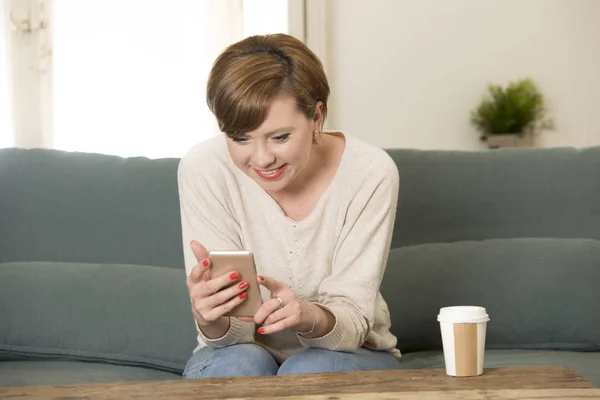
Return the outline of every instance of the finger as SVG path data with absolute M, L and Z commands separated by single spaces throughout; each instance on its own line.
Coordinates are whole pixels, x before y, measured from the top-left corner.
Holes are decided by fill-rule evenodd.
M 275 298 L 271 298 L 263 303 L 263 304 L 256 313 L 254 317 L 254 322 L 257 324 L 262 325 L 267 318 L 274 312 L 278 310 L 281 306 L 279 302 Z
M 290 311 L 289 306 L 285 307 L 277 310 L 270 314 L 262 324 L 263 325 L 269 325 L 273 324 L 278 321 L 286 318 L 291 315 Z
M 274 279 L 267 277 L 262 276 L 258 276 L 257 279 L 260 285 L 264 286 L 264 287 L 270 291 L 272 295 L 277 293 L 287 288 L 288 287 L 284 284 Z
M 194 283 L 200 282 L 206 271 L 210 266 L 210 261 L 208 258 L 208 253 L 203 245 L 202 245 L 196 241 L 192 240 L 190 244 L 191 249 L 198 263 L 192 270 L 189 277 L 191 282 Z
M 234 297 L 239 295 L 244 292 L 248 289 L 248 284 L 245 280 L 241 282 L 230 287 L 220 290 L 204 299 L 204 303 L 206 307 L 210 308 L 214 308 L 219 306 L 225 303 Z
M 208 252 L 204 246 L 198 242 L 194 240 L 190 241 L 190 246 L 195 257 L 198 262 L 201 263 L 206 259 L 208 258 Z
M 234 271 L 229 273 L 228 273 L 209 280 L 201 285 L 198 289 L 197 294 L 202 297 L 208 297 L 231 285 L 240 279 L 240 275 Z
M 269 325 L 265 325 L 259 328 L 257 331 L 260 334 L 270 334 L 281 331 L 293 327 L 299 323 L 299 318 L 296 314 L 285 318 L 274 323 Z
M 200 282 L 202 278 L 206 278 L 205 274 L 210 270 L 209 265 L 210 267 L 210 263 L 207 258 L 204 263 L 200 263 L 194 266 L 194 267 L 190 273 L 189 277 L 189 281 L 193 284 Z
M 230 311 L 235 307 L 245 301 L 247 294 L 244 292 L 234 297 L 230 300 L 214 308 L 208 312 L 206 319 L 209 320 L 215 320 Z

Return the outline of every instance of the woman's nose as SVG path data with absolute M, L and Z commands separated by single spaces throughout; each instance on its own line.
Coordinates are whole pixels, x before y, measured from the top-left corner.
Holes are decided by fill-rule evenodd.
M 253 165 L 257 168 L 262 169 L 266 169 L 274 164 L 275 160 L 275 155 L 267 148 L 269 147 L 258 145 L 253 154 Z

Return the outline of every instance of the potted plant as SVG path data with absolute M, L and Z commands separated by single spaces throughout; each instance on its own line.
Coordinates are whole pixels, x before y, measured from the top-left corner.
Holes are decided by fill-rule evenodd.
M 480 140 L 487 142 L 489 148 L 510 147 L 527 147 L 532 146 L 534 136 L 540 129 L 549 128 L 551 124 L 546 118 L 546 110 L 543 96 L 531 79 L 528 78 L 509 83 L 505 88 L 491 83 L 488 87 L 488 92 L 476 109 L 471 111 L 471 122 L 481 135 Z

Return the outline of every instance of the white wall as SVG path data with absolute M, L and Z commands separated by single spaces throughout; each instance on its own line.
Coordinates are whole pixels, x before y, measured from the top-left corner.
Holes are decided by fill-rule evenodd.
M 489 82 L 503 84 L 530 75 L 545 95 L 556 126 L 555 131 L 545 132 L 540 139 L 540 147 L 569 146 L 582 147 L 600 144 L 600 0 L 328 0 L 328 72 L 332 88 L 329 127 L 346 131 L 382 147 L 402 147 L 432 149 L 478 149 L 483 147 L 469 121 L 469 112 L 477 105 Z

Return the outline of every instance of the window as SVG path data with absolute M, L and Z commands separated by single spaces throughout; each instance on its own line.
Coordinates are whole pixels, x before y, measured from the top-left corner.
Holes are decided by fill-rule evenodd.
M 287 2 L 280 0 L 202 0 L 60 0 L 53 3 L 52 37 L 53 43 L 53 147 L 64 150 L 94 152 L 126 156 L 179 157 L 194 144 L 218 133 L 214 118 L 206 106 L 205 97 L 206 79 L 214 58 L 225 45 L 254 33 L 287 32 Z M 215 24 L 215 7 L 227 10 L 234 19 L 237 12 L 241 28 L 235 31 L 235 20 L 219 20 Z M 216 43 L 217 38 L 228 37 L 227 43 Z

